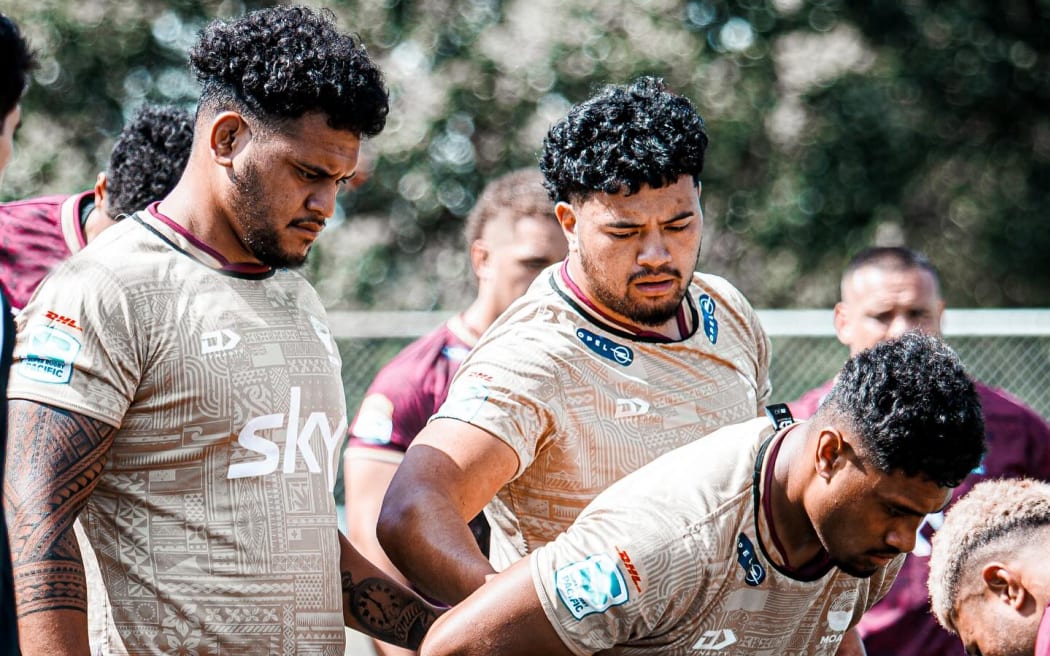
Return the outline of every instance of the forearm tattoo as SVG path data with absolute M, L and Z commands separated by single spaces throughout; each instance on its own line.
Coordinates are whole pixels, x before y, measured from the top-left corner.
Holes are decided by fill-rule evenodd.
M 425 634 L 437 617 L 435 611 L 418 597 L 382 578 L 368 578 L 358 583 L 354 582 L 349 572 L 343 571 L 342 576 L 342 585 L 345 607 L 351 616 L 361 624 L 366 633 L 384 642 L 414 650 L 418 649 Z
M 18 617 L 37 612 L 61 609 L 86 610 L 86 589 L 82 560 L 72 524 L 83 508 L 101 473 L 115 432 L 113 427 L 89 417 L 28 401 L 12 400 L 9 405 L 8 443 L 3 491 L 4 509 L 9 531 Z

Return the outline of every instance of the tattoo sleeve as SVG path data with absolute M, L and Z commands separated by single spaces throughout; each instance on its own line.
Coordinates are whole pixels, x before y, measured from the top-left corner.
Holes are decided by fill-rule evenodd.
M 86 587 L 81 556 L 72 525 L 96 486 L 117 429 L 95 419 L 26 400 L 9 400 L 8 437 L 3 492 L 4 509 L 9 528 L 18 616 L 22 617 L 36 612 L 63 609 L 86 611 Z
M 415 650 L 419 647 L 425 634 L 437 617 L 436 609 L 408 590 L 388 580 L 379 577 L 367 578 L 359 582 L 354 581 L 350 572 L 342 571 L 342 588 L 346 612 L 372 637 L 397 646 Z

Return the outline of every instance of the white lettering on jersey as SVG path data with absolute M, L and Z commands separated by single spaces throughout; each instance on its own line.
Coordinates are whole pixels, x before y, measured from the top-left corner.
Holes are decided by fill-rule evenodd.
M 615 418 L 626 418 L 645 414 L 649 411 L 650 405 L 647 401 L 637 398 L 628 398 L 624 399 L 617 399 L 616 403 Z
M 299 453 L 310 473 L 321 473 L 321 468 L 309 445 L 315 432 L 319 432 L 327 454 L 327 471 L 330 491 L 334 489 L 335 475 L 335 454 L 341 440 L 347 429 L 347 419 L 344 415 L 333 430 L 326 414 L 322 412 L 312 412 L 300 429 L 301 397 L 301 387 L 292 387 L 290 391 L 290 404 L 287 422 L 283 468 L 283 473 L 294 473 Z M 279 429 L 286 424 L 284 414 L 271 414 L 249 420 L 239 433 L 237 442 L 242 448 L 264 456 L 262 460 L 230 464 L 227 477 L 231 479 L 267 475 L 277 470 L 280 460 L 280 446 L 276 442 L 261 436 L 258 432 Z
M 728 628 L 723 630 L 713 630 L 705 631 L 699 640 L 693 646 L 693 650 L 706 650 L 719 651 L 737 642 L 737 639 L 733 631 Z
M 201 351 L 202 355 L 230 350 L 237 346 L 242 338 L 236 333 L 228 329 L 220 329 L 222 330 L 210 331 L 201 335 Z

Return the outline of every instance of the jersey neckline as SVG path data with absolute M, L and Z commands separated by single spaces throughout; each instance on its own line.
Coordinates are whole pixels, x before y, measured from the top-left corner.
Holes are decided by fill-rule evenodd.
M 261 279 L 274 275 L 275 269 L 266 265 L 253 263 L 232 263 L 216 249 L 208 244 L 166 215 L 159 211 L 159 200 L 148 206 L 145 211 L 135 213 L 132 217 L 135 221 L 167 243 L 174 249 L 208 267 L 226 275 L 249 279 Z

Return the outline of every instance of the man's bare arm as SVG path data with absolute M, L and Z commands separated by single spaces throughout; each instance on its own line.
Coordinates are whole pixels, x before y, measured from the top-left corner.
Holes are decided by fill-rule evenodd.
M 567 656 L 571 654 L 546 615 L 531 579 L 528 556 L 493 578 L 473 594 L 442 617 L 429 633 L 420 651 L 420 656 L 533 656 L 539 654 L 546 656 Z
M 395 581 L 407 586 L 408 582 L 389 560 L 376 539 L 376 527 L 383 497 L 397 468 L 397 463 L 376 459 L 374 450 L 362 447 L 351 447 L 348 451 L 344 464 L 345 501 L 347 528 L 347 536 L 352 544 L 361 554 Z M 415 652 L 392 646 L 387 643 L 374 640 L 372 646 L 378 656 L 410 656 Z
M 29 401 L 15 399 L 8 402 L 8 441 L 4 478 L 3 501 L 10 537 L 21 647 L 24 656 L 88 653 L 87 598 L 83 564 L 72 525 L 98 483 L 116 432 L 114 427 L 92 418 Z
M 413 441 L 391 482 L 384 500 L 377 529 L 379 540 L 390 559 L 406 577 L 427 594 L 450 605 L 461 602 L 496 572 L 478 546 L 468 524 L 515 474 L 518 466 L 517 454 L 505 443 L 484 430 L 457 420 L 440 418 L 431 421 Z
M 442 610 L 428 603 L 409 589 L 390 578 L 361 555 L 344 536 L 340 535 L 341 557 L 340 564 L 345 623 L 349 627 L 390 644 L 414 650 L 418 648 L 425 634 Z

